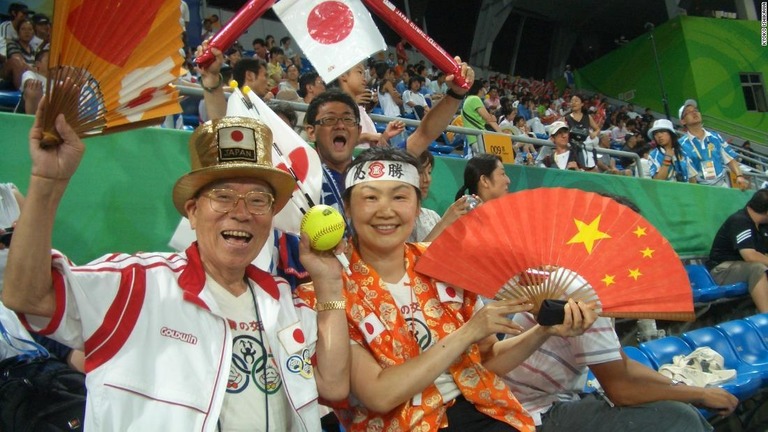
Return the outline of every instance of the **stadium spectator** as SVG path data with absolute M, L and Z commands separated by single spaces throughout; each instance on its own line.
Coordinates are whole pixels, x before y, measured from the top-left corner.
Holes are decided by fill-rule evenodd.
M 226 50 L 225 54 L 226 62 L 225 64 L 231 68 L 234 68 L 241 59 L 242 61 L 242 54 L 240 50 L 239 50 L 237 46 L 234 46 Z
M 499 156 L 486 153 L 476 155 L 469 160 L 465 166 L 462 185 L 454 197 L 456 201 L 468 194 L 475 197 L 480 198 L 481 202 L 486 202 L 499 197 L 503 196 L 508 193 L 511 182 L 506 172 Z
M 290 36 L 286 36 L 280 39 L 280 46 L 283 50 L 286 60 L 294 64 L 298 67 L 301 67 L 301 61 L 300 57 L 296 51 L 292 47 L 292 40 Z
M 351 217 L 354 236 L 349 277 L 345 275 L 349 333 L 352 340 L 351 387 L 355 397 L 345 408 L 336 411 L 346 430 L 437 430 L 441 425 L 453 430 L 534 432 L 533 422 L 498 376 L 517 365 L 552 334 L 567 336 L 582 334 L 596 318 L 595 312 L 582 303 L 568 302 L 565 324 L 551 327 L 538 327 L 501 343 L 494 334 L 501 332 L 519 335 L 515 328 L 508 326 L 508 314 L 529 309 L 530 305 L 517 300 L 499 301 L 482 306 L 473 292 L 449 289 L 459 295 L 441 294 L 447 288 L 438 282 L 414 272 L 413 267 L 427 245 L 404 243 L 412 231 L 420 203 L 418 163 L 412 156 L 391 148 L 372 148 L 362 153 L 350 167 L 345 180 L 344 206 Z
M 291 90 L 297 92 L 299 88 L 299 70 L 297 65 L 291 63 L 286 69 L 286 78 L 279 83 L 278 92 L 285 90 Z
M 252 45 L 254 52 L 254 59 L 260 59 L 266 63 L 268 58 L 268 51 L 266 47 L 266 42 L 261 38 L 255 38 L 252 43 Z
M 757 190 L 744 208 L 739 210 L 727 218 L 715 235 L 706 265 L 716 283 L 723 285 L 741 282 L 747 282 L 750 294 L 759 312 L 764 313 L 768 312 L 768 280 L 766 276 L 768 269 L 768 204 L 768 189 Z
M 271 131 L 260 121 L 234 117 L 204 124 L 192 135 L 189 146 L 192 170 L 178 180 L 172 192 L 175 209 L 188 217 L 198 239 L 183 253 L 113 254 L 84 267 L 77 267 L 59 253 L 50 251 L 53 225 L 59 202 L 85 151 L 84 144 L 60 114 L 55 125 L 64 142 L 51 150 L 41 146 L 43 109 L 39 109 L 29 137 L 32 163 L 30 184 L 9 256 L 3 300 L 8 307 L 23 315 L 33 328 L 50 332 L 56 340 L 76 348 L 99 337 L 102 324 L 108 321 L 123 332 L 106 334 L 101 346 L 113 347 L 97 356 L 98 348 L 87 358 L 88 406 L 83 427 L 87 430 L 226 430 L 275 425 L 301 425 L 312 430 L 321 430 L 317 395 L 333 401 L 346 399 L 349 389 L 349 342 L 343 308 L 341 267 L 332 255 L 312 252 L 307 239 L 302 239 L 301 259 L 312 278 L 319 302 L 318 313 L 294 301 L 287 283 L 250 265 L 270 234 L 273 216 L 288 202 L 296 183 L 290 175 L 271 166 Z M 311 369 L 312 373 L 296 373 L 294 367 Z M 185 368 L 172 359 L 185 359 Z
M 572 132 L 578 130 L 579 132 L 579 138 L 582 142 L 589 138 L 595 138 L 600 130 L 600 125 L 597 124 L 589 113 L 583 96 L 577 94 L 572 96 L 571 101 L 571 111 L 565 118 L 565 120 Z
M 696 183 L 696 170 L 692 168 L 691 163 L 684 154 L 678 140 L 677 134 L 671 121 L 665 119 L 655 120 L 653 125 L 648 132 L 648 137 L 656 142 L 657 146 L 650 154 L 650 168 L 649 173 L 650 177 L 657 179 L 682 182 Z
M 553 122 L 549 127 L 550 139 L 554 143 L 554 148 L 544 147 L 539 153 L 537 164 L 542 167 L 566 170 L 575 170 L 584 171 L 586 167 L 580 166 L 579 161 L 585 159 L 581 154 L 585 152 L 584 147 L 580 146 L 576 148 L 570 147 L 570 130 L 566 123 L 561 121 Z
M 32 49 L 30 43 L 34 35 L 34 31 L 32 23 L 28 20 L 24 20 L 19 24 L 18 31 L 18 37 L 7 42 L 7 60 L 5 66 L 6 79 L 10 80 L 13 83 L 14 89 L 21 90 L 21 80 L 23 73 L 33 67 L 35 62 L 35 53 Z
M 51 30 L 51 23 L 49 19 L 45 14 L 37 13 L 33 15 L 31 20 L 34 28 L 34 36 L 30 43 L 33 51 L 36 52 L 42 47 L 50 42 Z
M 425 114 L 429 112 L 430 109 L 423 94 L 420 93 L 421 83 L 421 77 L 415 76 L 409 80 L 409 90 L 407 90 L 402 94 L 403 110 L 405 115 L 413 114 L 418 119 L 424 118 Z
M 696 101 L 688 98 L 678 111 L 680 123 L 686 127 L 687 133 L 682 139 L 680 143 L 685 154 L 691 161 L 698 174 L 696 178 L 699 184 L 729 187 L 725 174 L 725 168 L 727 165 L 732 174 L 736 176 L 736 185 L 739 189 L 744 190 L 749 187 L 749 183 L 743 175 L 740 168 L 736 153 L 718 133 L 707 130 L 703 127 L 703 120 Z
M 210 18 L 205 18 L 202 24 L 201 37 L 201 41 L 208 41 L 215 34 L 215 30 L 213 28 L 213 24 Z
M 268 34 L 265 38 L 265 45 L 267 49 L 271 56 L 271 52 L 272 48 L 276 47 L 274 35 Z
M 10 3 L 8 7 L 8 14 L 11 20 L 0 23 L 0 57 L 4 62 L 7 57 L 7 42 L 12 40 L 18 38 L 18 29 L 22 22 L 28 19 L 28 7 L 22 3 Z
M 565 67 L 564 76 L 566 82 L 566 86 L 569 88 L 574 88 L 575 82 L 573 73 L 570 65 L 566 65 Z
M 712 427 L 691 404 L 712 410 L 723 417 L 731 414 L 738 405 L 738 399 L 721 388 L 703 388 L 690 386 L 674 381 L 627 357 L 624 353 L 610 318 L 597 318 L 592 327 L 582 335 L 569 338 L 552 337 L 541 345 L 524 363 L 507 374 L 505 380 L 524 407 L 532 416 L 540 432 L 571 430 L 596 432 L 639 431 L 675 432 L 680 431 L 711 431 Z M 555 280 L 574 280 L 567 289 L 564 298 L 583 286 L 585 281 L 579 277 L 568 276 L 569 270 L 560 269 L 548 276 Z M 600 391 L 581 396 L 588 371 L 593 372 L 605 394 L 605 398 Z M 514 322 L 526 329 L 537 325 L 535 316 L 529 312 L 521 312 L 514 315 Z
M 484 100 L 484 104 L 489 113 L 494 114 L 500 108 L 501 104 L 498 87 L 494 85 L 489 87 L 488 93 Z
M 491 130 L 497 132 L 502 132 L 495 117 L 489 113 L 484 104 L 485 89 L 482 81 L 476 81 L 469 89 L 462 105 L 461 114 L 464 120 L 464 127 L 475 129 L 480 131 Z M 472 152 L 470 155 L 477 151 L 474 147 L 477 142 L 477 136 L 471 134 L 467 136 L 467 142 Z
M 392 117 L 397 117 L 401 115 L 400 107 L 403 102 L 401 96 L 394 87 L 393 78 L 394 73 L 393 69 L 383 62 L 377 62 L 375 65 L 376 73 L 380 78 L 377 90 L 379 103 L 384 115 Z
M 596 161 L 597 167 L 601 173 L 614 174 L 618 174 L 620 173 L 616 166 L 616 160 L 610 155 L 606 153 L 600 153 Z M 599 148 L 606 149 L 611 149 L 611 135 L 610 131 L 600 131 L 598 139 L 599 139 L 598 144 Z
M 276 89 L 279 82 L 282 81 L 284 73 L 283 64 L 283 52 L 281 48 L 277 47 L 272 47 L 269 52 L 269 61 L 267 64 L 267 70 L 268 86 L 270 90 Z M 276 94 L 276 91 L 272 92 Z
M 324 82 L 317 72 L 313 71 L 302 74 L 299 80 L 299 86 L 298 93 L 305 103 L 309 104 L 315 96 L 325 91 L 326 87 Z
M 319 95 L 309 105 L 306 116 L 306 128 L 309 139 L 314 142 L 323 167 L 322 203 L 335 207 L 343 213 L 342 204 L 342 195 L 345 189 L 343 174 L 352 161 L 352 154 L 360 132 L 360 111 L 354 100 L 348 94 L 332 90 Z M 453 74 L 446 78 L 451 88 L 447 97 L 433 107 L 413 133 L 407 138 L 406 149 L 410 154 L 420 154 L 428 149 L 428 145 L 442 133 L 453 118 L 465 90 L 453 84 Z M 461 74 L 467 82 L 474 82 L 474 71 L 456 57 L 457 64 L 461 65 Z M 396 134 L 401 132 L 403 128 L 396 128 L 391 131 Z
M 401 61 L 403 65 L 408 65 L 408 55 L 406 49 L 408 45 L 405 39 L 401 39 L 396 45 L 396 53 L 399 65 Z
M 366 81 L 364 75 L 364 67 L 363 63 L 359 63 L 340 75 L 335 82 L 338 86 L 340 90 L 349 95 L 357 102 L 360 111 L 358 120 L 361 127 L 361 132 L 356 143 L 364 146 L 383 146 L 387 145 L 389 139 L 404 129 L 402 122 L 391 122 L 384 134 L 378 132 L 373 121 L 365 109 L 374 102 L 374 93 L 366 87 Z M 395 128 L 399 132 L 393 133 Z
M 627 133 L 630 133 L 627 128 L 627 124 L 628 118 L 625 113 L 619 112 L 616 116 L 615 127 L 611 129 L 612 137 L 612 141 L 614 145 L 620 147 L 624 145 Z
M 448 87 L 445 81 L 445 72 L 439 71 L 436 76 L 436 79 L 431 82 L 431 99 L 434 104 L 444 96 L 448 89 Z

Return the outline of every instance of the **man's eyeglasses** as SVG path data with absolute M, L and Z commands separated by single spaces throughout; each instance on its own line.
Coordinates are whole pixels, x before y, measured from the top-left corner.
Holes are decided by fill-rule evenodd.
M 316 120 L 314 124 L 316 125 L 320 125 L 329 127 L 336 126 L 340 120 L 345 126 L 350 127 L 358 125 L 358 120 L 353 117 L 325 117 Z
M 252 191 L 245 194 L 239 194 L 230 189 L 213 189 L 205 194 L 209 201 L 212 210 L 221 213 L 227 213 L 233 210 L 237 205 L 240 199 L 243 200 L 249 213 L 256 215 L 262 215 L 268 212 L 274 202 L 274 198 L 272 194 L 266 192 Z

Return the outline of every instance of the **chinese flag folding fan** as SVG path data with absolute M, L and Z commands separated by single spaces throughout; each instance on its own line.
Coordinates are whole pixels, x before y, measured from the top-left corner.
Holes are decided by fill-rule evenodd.
M 667 240 L 641 215 L 609 198 L 594 193 L 562 188 L 539 188 L 510 194 L 486 203 L 456 221 L 437 238 L 420 258 L 416 266 L 416 271 L 455 286 L 492 298 L 528 298 L 537 310 L 543 300 L 572 298 L 576 300 L 597 301 L 601 316 L 633 318 L 653 318 L 669 320 L 694 320 L 692 292 L 687 275 L 679 258 Z
M 55 0 L 49 67 L 49 76 L 46 88 L 48 103 L 43 120 L 44 136 L 43 145 L 57 145 L 60 141 L 53 122 L 60 112 L 80 136 L 84 137 L 160 123 L 166 115 L 181 112 L 178 93 L 170 83 L 180 75 L 183 58 L 180 52 L 182 46 L 179 2 L 160 0 Z

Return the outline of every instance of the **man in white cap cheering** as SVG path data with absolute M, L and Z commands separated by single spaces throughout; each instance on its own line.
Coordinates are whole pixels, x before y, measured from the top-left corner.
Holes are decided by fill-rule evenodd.
M 729 187 L 725 174 L 725 166 L 727 165 L 732 173 L 736 176 L 736 187 L 745 190 L 750 185 L 742 173 L 738 162 L 736 153 L 720 135 L 715 132 L 709 131 L 703 128 L 703 120 L 696 101 L 688 98 L 678 111 L 681 124 L 687 128 L 687 133 L 682 139 L 680 144 L 685 154 L 692 162 L 692 166 L 699 173 L 696 177 L 699 184 Z

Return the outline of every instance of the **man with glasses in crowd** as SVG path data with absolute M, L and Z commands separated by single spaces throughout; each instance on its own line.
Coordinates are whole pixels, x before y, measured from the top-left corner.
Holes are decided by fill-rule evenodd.
M 331 205 L 344 214 L 342 200 L 344 189 L 344 172 L 351 163 L 354 148 L 361 132 L 359 108 L 351 96 L 336 90 L 329 90 L 315 97 L 308 107 L 305 119 L 305 126 L 309 140 L 314 143 L 323 166 L 322 202 L 327 205 Z M 444 98 L 427 113 L 416 130 L 407 139 L 406 150 L 416 157 L 428 149 L 429 144 L 440 135 L 452 120 L 467 90 L 455 84 L 453 74 L 445 77 L 449 88 Z M 474 71 L 457 57 L 456 61 L 461 65 L 461 75 L 470 86 L 474 80 Z
M 184 253 L 109 254 L 84 266 L 76 266 L 58 251 L 51 251 L 54 221 L 58 206 L 86 148 L 60 113 L 55 126 L 63 141 L 58 147 L 42 147 L 42 117 L 46 104 L 43 100 L 29 137 L 32 166 L 27 197 L 17 224 L 5 274 L 4 302 L 34 329 L 73 348 L 84 350 L 88 392 L 84 429 L 93 430 L 233 431 L 255 428 L 259 430 L 321 430 L 318 396 L 331 401 L 345 400 L 349 391 L 349 345 L 340 265 L 332 254 L 312 251 L 307 237 L 302 235 L 301 260 L 311 277 L 320 303 L 314 310 L 293 298 L 288 283 L 251 265 L 272 229 L 272 218 L 289 200 L 296 183 L 288 173 L 273 168 L 271 158 L 272 133 L 266 125 L 255 119 L 228 117 L 201 125 L 190 138 L 191 171 L 176 182 L 172 193 L 175 209 L 188 218 L 198 238 Z
M 742 190 L 749 188 L 749 183 L 741 172 L 737 154 L 718 133 L 703 128 L 703 120 L 696 101 L 688 98 L 679 110 L 680 123 L 686 127 L 688 133 L 679 141 L 684 153 L 692 162 L 692 166 L 698 171 L 697 180 L 701 184 L 725 187 L 729 187 L 729 183 L 726 178 L 725 171 L 726 164 L 736 177 L 736 187 Z

